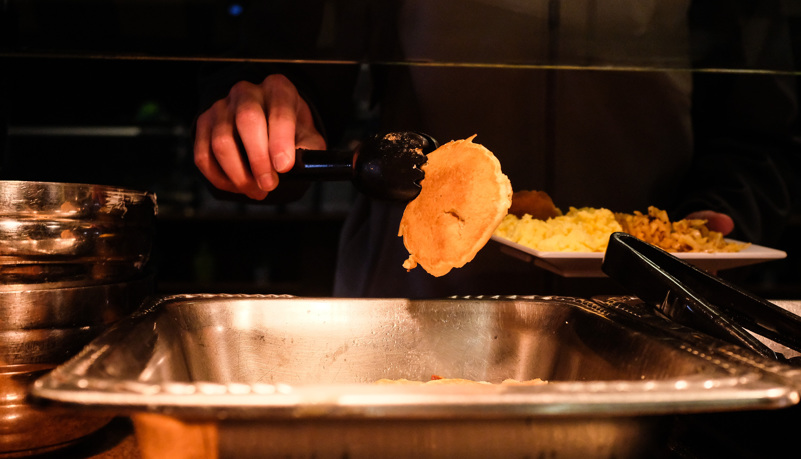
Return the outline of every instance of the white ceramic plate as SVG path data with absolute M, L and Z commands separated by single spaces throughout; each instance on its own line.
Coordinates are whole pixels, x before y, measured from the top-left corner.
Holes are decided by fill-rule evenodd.
M 500 251 L 565 277 L 606 277 L 601 268 L 604 252 L 549 252 L 541 251 L 527 247 L 493 234 L 492 239 L 500 244 Z M 702 253 L 672 253 L 677 257 L 702 269 L 713 272 L 773 260 L 786 258 L 786 252 L 758 245 L 752 244 L 738 252 Z

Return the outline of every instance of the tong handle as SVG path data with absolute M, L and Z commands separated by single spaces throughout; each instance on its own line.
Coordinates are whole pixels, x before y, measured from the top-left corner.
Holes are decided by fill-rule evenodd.
M 351 181 L 358 190 L 376 199 L 399 201 L 410 201 L 417 197 L 421 189 L 420 181 L 425 177 L 421 167 L 427 160 L 426 155 L 438 148 L 438 143 L 429 135 L 417 132 L 399 132 L 373 136 L 363 140 L 355 150 L 324 150 L 296 149 L 294 167 L 280 176 L 295 182 L 328 181 Z M 244 146 L 236 132 L 234 138 L 244 163 L 249 165 Z
M 358 190 L 376 199 L 403 201 L 410 201 L 418 195 L 421 189 L 420 183 L 424 176 L 421 166 L 426 162 L 426 155 L 436 149 L 438 145 L 435 139 L 425 134 L 416 132 L 399 132 L 373 136 L 366 139 L 354 150 L 312 150 L 300 149 L 296 150 L 295 166 L 280 177 L 288 179 L 326 181 L 351 181 Z
M 355 152 L 346 150 L 317 150 L 297 149 L 295 155 L 295 163 L 292 169 L 282 174 L 280 178 L 285 178 L 297 180 L 334 181 L 346 181 L 355 179 Z
M 614 233 L 610 238 L 602 266 L 603 272 L 629 289 L 642 300 L 656 307 L 675 321 L 733 343 L 745 346 L 762 355 L 781 360 L 778 355 L 745 329 L 747 329 L 797 351 L 801 351 L 801 318 L 767 301 L 749 293 L 678 258 L 659 248 L 625 233 Z

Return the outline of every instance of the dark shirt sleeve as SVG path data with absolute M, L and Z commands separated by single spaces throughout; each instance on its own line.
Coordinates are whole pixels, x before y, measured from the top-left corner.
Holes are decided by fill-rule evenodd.
M 674 216 L 679 218 L 692 211 L 708 209 L 728 214 L 735 220 L 735 230 L 732 237 L 758 243 L 770 244 L 780 236 L 790 215 L 799 202 L 801 161 L 801 146 L 795 134 L 795 82 L 793 78 L 767 75 L 703 75 L 696 77 L 694 114 L 695 152 L 692 167 L 680 190 L 681 201 L 674 209 Z
M 691 11 L 696 68 L 723 68 L 734 65 L 739 68 L 752 69 L 776 68 L 775 73 L 697 72 L 694 76 L 693 104 L 694 158 L 691 169 L 678 194 L 678 201 L 672 208 L 673 218 L 680 218 L 692 211 L 710 209 L 728 214 L 736 221 L 732 237 L 761 244 L 773 244 L 782 233 L 791 214 L 801 201 L 801 143 L 798 136 L 797 79 L 781 71 L 793 68 L 787 33 L 781 33 L 785 17 L 780 10 L 769 7 L 773 2 L 739 2 L 698 1 Z M 771 28 L 748 27 L 754 20 L 770 20 Z M 727 10 L 730 17 L 720 15 Z

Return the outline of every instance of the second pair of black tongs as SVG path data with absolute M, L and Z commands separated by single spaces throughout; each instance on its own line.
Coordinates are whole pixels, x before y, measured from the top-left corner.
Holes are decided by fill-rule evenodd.
M 297 149 L 294 168 L 281 176 L 286 178 L 319 181 L 351 181 L 358 190 L 371 197 L 388 200 L 409 201 L 417 197 L 421 189 L 420 181 L 425 177 L 421 167 L 426 161 L 426 155 L 438 147 L 437 141 L 425 134 L 414 132 L 398 132 L 375 135 L 365 140 L 354 150 L 315 150 Z
M 748 330 L 801 353 L 801 317 L 739 288 L 720 278 L 689 264 L 665 251 L 626 233 L 614 233 L 610 238 L 601 269 L 610 277 L 619 282 L 641 300 L 649 304 L 675 322 L 731 343 L 745 347 L 761 355 L 781 361 L 788 361 L 783 355 L 773 350 Z

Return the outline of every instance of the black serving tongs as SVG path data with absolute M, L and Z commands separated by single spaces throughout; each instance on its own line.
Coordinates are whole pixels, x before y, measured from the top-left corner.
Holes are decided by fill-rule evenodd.
M 747 330 L 801 353 L 801 317 L 747 292 L 722 279 L 685 262 L 663 250 L 626 233 L 614 233 L 610 238 L 601 269 L 610 277 L 617 281 L 646 303 L 654 307 L 673 321 L 734 344 L 743 346 L 764 356 L 781 361 L 786 361 L 783 355 L 772 350 Z
M 417 197 L 421 189 L 420 181 L 425 177 L 421 167 L 426 161 L 426 155 L 436 149 L 438 145 L 433 138 L 425 134 L 414 132 L 398 132 L 373 136 L 363 141 L 355 150 L 312 150 L 300 149 L 296 150 L 295 166 L 280 177 L 285 178 L 318 181 L 339 181 L 350 180 L 359 191 L 374 198 L 392 200 L 409 201 Z

